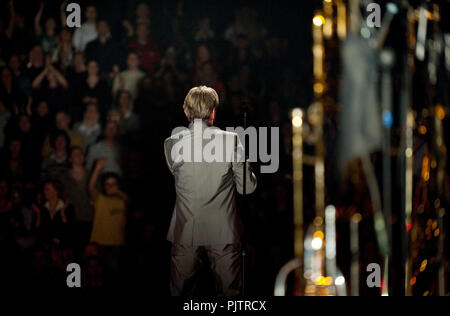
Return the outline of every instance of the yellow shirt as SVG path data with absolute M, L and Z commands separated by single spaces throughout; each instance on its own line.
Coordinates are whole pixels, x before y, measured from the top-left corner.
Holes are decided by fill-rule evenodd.
M 95 211 L 91 236 L 91 242 L 95 242 L 104 246 L 120 246 L 125 244 L 126 207 L 125 201 L 116 197 L 109 197 L 99 193 L 94 203 L 94 207 Z

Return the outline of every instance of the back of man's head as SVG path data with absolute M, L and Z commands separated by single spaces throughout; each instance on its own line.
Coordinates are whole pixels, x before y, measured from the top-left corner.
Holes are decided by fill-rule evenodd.
M 212 112 L 219 104 L 219 100 L 217 92 L 212 88 L 205 86 L 199 86 L 191 89 L 187 95 L 184 101 L 183 108 L 187 117 L 189 121 L 196 119 L 209 119 Z

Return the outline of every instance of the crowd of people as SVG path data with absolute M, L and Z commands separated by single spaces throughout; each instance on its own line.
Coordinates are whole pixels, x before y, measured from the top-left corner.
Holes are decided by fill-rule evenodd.
M 80 263 L 83 271 L 83 289 L 146 286 L 155 293 L 168 293 L 169 245 L 165 238 L 174 202 L 173 181 L 164 161 L 163 141 L 176 126 L 188 125 L 182 109 L 183 98 L 192 86 L 203 85 L 213 87 L 221 98 L 216 120 L 219 127 L 242 126 L 243 111 L 249 111 L 249 124 L 280 127 L 280 171 L 272 175 L 260 175 L 260 185 L 255 195 L 247 200 L 242 215 L 247 219 L 248 277 L 256 281 L 248 285 L 257 293 L 270 294 L 274 273 L 292 256 L 291 215 L 289 188 L 290 135 L 286 109 L 305 99 L 296 82 L 296 64 L 287 62 L 295 52 L 286 38 L 264 26 L 257 10 L 250 7 L 226 6 L 230 18 L 221 25 L 207 13 L 191 14 L 196 9 L 183 7 L 183 1 L 165 1 L 153 7 L 147 2 L 108 3 L 82 5 L 83 23 L 78 29 L 66 26 L 66 2 L 51 6 L 42 1 L 24 11 L 14 0 L 8 2 L 0 21 L 0 255 L 0 287 L 25 288 L 42 293 L 65 287 L 65 268 L 70 261 Z M 116 8 L 121 5 L 133 8 L 130 16 Z M 260 279 L 261 272 L 269 277 Z

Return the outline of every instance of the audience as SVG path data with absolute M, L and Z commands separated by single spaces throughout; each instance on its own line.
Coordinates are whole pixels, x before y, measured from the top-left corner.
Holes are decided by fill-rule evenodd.
M 164 238 L 173 208 L 172 179 L 166 168 L 162 144 L 173 128 L 188 124 L 181 108 L 184 97 L 193 85 L 210 85 L 219 93 L 220 101 L 216 123 L 221 127 L 242 125 L 243 100 L 258 106 L 258 112 L 248 112 L 255 125 L 261 122 L 284 126 L 288 119 L 279 115 L 298 103 L 294 90 L 282 90 L 283 85 L 295 86 L 295 78 L 286 70 L 264 64 L 268 60 L 287 60 L 289 47 L 279 46 L 274 57 L 272 46 L 263 45 L 270 32 L 263 27 L 256 11 L 246 6 L 235 10 L 235 20 L 227 24 L 233 14 L 227 5 L 222 11 L 208 14 L 195 12 L 188 6 L 175 5 L 175 1 L 164 1 L 159 5 L 145 1 L 124 3 L 125 12 L 115 12 L 115 19 L 110 18 L 107 3 L 83 6 L 84 18 L 80 28 L 67 28 L 65 18 L 67 1 L 61 2 L 60 8 L 39 2 L 31 15 L 24 15 L 13 0 L 0 18 L 0 257 L 12 248 L 10 257 L 28 269 L 33 290 L 47 293 L 59 288 L 65 281 L 65 262 L 79 262 L 84 266 L 83 282 L 88 290 L 111 286 L 116 276 L 130 286 L 149 286 L 152 292 L 168 293 L 168 246 Z M 267 200 L 279 198 L 280 194 L 262 185 L 259 194 Z M 279 174 L 263 177 L 283 177 L 290 172 L 289 166 L 282 164 Z M 264 249 L 256 237 L 250 241 L 255 249 Z M 261 213 L 277 206 L 266 202 Z M 270 34 L 271 43 L 277 42 L 278 34 Z M 265 262 L 260 271 L 274 268 Z M 257 221 L 266 221 L 267 217 L 255 217 Z M 254 284 L 268 281 L 254 279 Z M 261 293 L 255 284 L 254 293 Z M 288 156 L 289 145 L 283 149 Z M 24 287 L 30 287 L 24 277 Z M 298 71 L 294 64 L 291 73 Z M 256 207 L 250 197 L 248 203 Z M 148 267 L 158 269 L 150 273 Z M 285 231 L 276 231 L 286 237 Z

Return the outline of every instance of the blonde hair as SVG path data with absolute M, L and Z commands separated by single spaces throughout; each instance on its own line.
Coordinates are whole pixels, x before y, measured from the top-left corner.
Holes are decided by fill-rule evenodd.
M 219 103 L 218 93 L 212 88 L 205 86 L 199 86 L 191 89 L 187 95 L 184 101 L 183 108 L 186 114 L 189 121 L 196 119 L 208 119 L 210 116 L 213 109 L 217 107 Z

